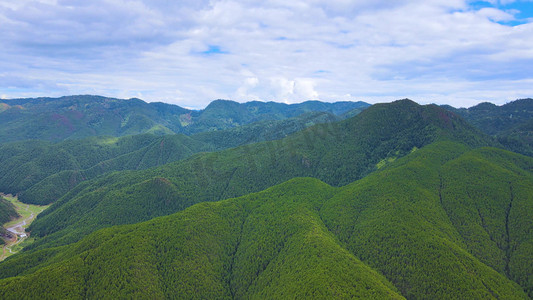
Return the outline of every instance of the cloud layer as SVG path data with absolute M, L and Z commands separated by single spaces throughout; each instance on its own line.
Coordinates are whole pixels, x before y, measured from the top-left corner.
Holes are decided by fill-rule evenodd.
M 155 0 L 20 0 L 16 1 L 0 0 L 0 93 L 1 97 L 57 96 L 71 94 L 98 94 L 122 98 L 137 97 L 150 101 L 164 101 L 197 108 L 204 107 L 210 100 L 222 98 L 244 101 L 253 100 L 295 102 L 316 99 L 327 101 L 360 100 L 371 102 L 388 101 L 408 97 L 422 103 L 447 103 L 457 106 L 469 106 L 482 101 L 501 103 L 523 97 L 533 97 L 533 23 L 528 7 L 533 6 L 533 2 L 506 1 L 420 0 L 399 1 L 301 0 L 288 1 L 272 0 L 261 1 L 247 0 L 177 1 Z

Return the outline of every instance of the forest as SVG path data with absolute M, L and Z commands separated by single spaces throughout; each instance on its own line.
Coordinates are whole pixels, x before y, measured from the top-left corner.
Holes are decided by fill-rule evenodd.
M 421 105 L 406 99 L 395 102 L 355 107 L 342 102 L 333 106 L 310 101 L 296 107 L 251 102 L 247 104 L 218 100 L 179 124 L 198 124 L 178 133 L 169 121 L 171 112 L 188 113 L 182 109 L 150 104 L 172 132 L 154 132 L 146 127 L 133 135 L 121 134 L 85 136 L 79 135 L 43 140 L 22 139 L 0 143 L 0 191 L 18 194 L 22 202 L 51 205 L 27 229 L 34 241 L 17 254 L 0 263 L 0 298 L 91 298 L 282 299 L 286 298 L 445 299 L 527 299 L 533 297 L 533 164 L 529 135 L 533 104 L 530 98 L 499 106 L 484 104 L 467 109 L 433 105 Z M 94 105 L 107 105 L 122 113 L 133 107 L 146 107 L 137 100 L 123 106 L 119 100 L 99 99 Z M 59 103 L 59 99 L 19 99 L 11 104 L 28 105 L 28 110 Z M 62 99 L 71 106 L 84 104 L 87 98 Z M 23 116 L 12 116 L 12 120 L 32 119 L 30 112 Z M 0 217 L 13 218 L 6 207 Z
M 531 295 L 532 237 L 528 234 L 532 229 L 533 159 L 494 148 L 474 148 L 452 142 L 435 142 L 400 159 L 362 179 L 342 187 L 333 187 L 317 179 L 296 178 L 263 191 L 232 199 L 196 204 L 180 212 L 141 223 L 111 227 L 99 230 L 72 244 L 23 253 L 0 264 L 0 274 L 10 277 L 0 281 L 1 298 L 36 297 L 36 291 L 45 290 L 53 297 L 92 298 L 108 297 L 187 298 L 299 298 L 317 297 L 404 298 L 524 299 Z M 482 177 L 484 184 L 471 186 L 471 177 Z M 484 198 L 488 195 L 500 195 L 505 201 Z

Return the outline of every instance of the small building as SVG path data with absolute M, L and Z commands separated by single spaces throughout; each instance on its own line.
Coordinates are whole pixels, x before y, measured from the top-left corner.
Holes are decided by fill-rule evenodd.
M 21 235 L 20 233 L 20 238 L 26 238 L 27 236 L 27 234 L 26 233 L 22 233 Z

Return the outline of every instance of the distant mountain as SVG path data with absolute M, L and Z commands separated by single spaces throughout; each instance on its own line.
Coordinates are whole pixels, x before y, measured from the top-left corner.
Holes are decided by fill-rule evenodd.
M 355 116 L 363 110 L 361 109 L 353 109 L 344 115 L 338 116 L 328 112 L 310 112 L 299 115 L 299 116 L 281 120 L 270 120 L 260 121 L 224 130 L 208 131 L 191 135 L 191 138 L 210 144 L 217 150 L 221 150 L 248 144 L 265 141 L 271 141 L 281 139 L 291 134 L 312 126 L 318 124 L 323 124 L 336 122 L 341 120 L 348 114 Z
M 393 103 L 374 105 L 355 117 L 337 123 L 319 124 L 279 140 L 252 144 L 214 153 L 201 153 L 184 160 L 143 171 L 131 171 L 117 172 L 82 183 L 56 202 L 40 216 L 31 226 L 32 235 L 39 238 L 30 247 L 35 249 L 70 243 L 99 228 L 120 224 L 139 222 L 178 211 L 199 202 L 220 200 L 256 192 L 295 177 L 303 176 L 314 177 L 334 186 L 341 186 L 357 180 L 397 159 L 437 140 L 450 140 L 459 141 L 475 146 L 490 145 L 492 141 L 456 115 L 434 105 L 422 106 L 407 99 Z
M 533 156 L 533 99 L 522 99 L 507 103 L 507 104 L 500 106 L 485 102 L 469 108 L 454 108 L 450 106 L 443 106 L 447 109 L 459 114 L 469 122 L 487 134 L 495 136 L 503 145 L 507 146 L 510 150 L 527 155 Z
M 348 102 L 326 103 L 311 101 L 292 105 L 270 102 L 252 102 L 241 104 L 233 101 L 221 100 L 214 101 L 203 110 L 195 111 L 164 103 L 147 103 L 139 99 L 124 100 L 97 96 L 69 96 L 57 98 L 41 98 L 0 100 L 0 142 L 4 142 L 34 139 L 57 141 L 95 136 L 121 136 L 144 133 L 162 134 L 177 133 L 190 134 L 207 131 L 226 129 L 265 120 L 280 120 L 298 116 L 310 112 L 329 112 L 336 115 L 342 115 L 352 110 L 367 108 L 369 104 L 362 102 Z
M 161 136 L 148 134 L 120 137 L 91 137 L 78 140 L 68 140 L 56 143 L 34 140 L 30 140 L 0 144 L 0 191 L 19 195 L 19 199 L 25 203 L 48 204 L 58 199 L 81 182 L 94 178 L 107 172 L 126 170 L 141 170 L 180 160 L 199 152 L 220 150 L 256 142 L 274 140 L 316 124 L 338 121 L 342 118 L 326 112 L 309 112 L 299 116 L 282 120 L 262 121 L 229 129 L 196 134 L 189 137 L 181 134 L 172 134 Z
M 54 201 L 81 182 L 95 177 L 106 172 L 119 170 L 144 169 L 182 159 L 201 151 L 208 151 L 213 148 L 207 144 L 193 139 L 182 134 L 176 135 L 157 136 L 149 134 L 119 137 L 92 137 L 79 140 L 68 140 L 57 143 L 32 140 L 0 144 L 0 190 L 6 193 L 19 194 L 20 201 L 37 204 L 47 204 Z
M 358 114 L 357 109 L 339 116 L 329 112 L 308 112 L 289 119 L 265 120 L 216 131 L 212 129 L 250 120 L 232 121 L 238 116 L 244 116 L 241 105 L 217 100 L 209 110 L 228 122 L 204 123 L 203 132 L 192 135 L 142 135 L 117 138 L 99 137 L 58 143 L 27 141 L 1 145 L 0 157 L 7 171 L 30 158 L 16 177 L 28 185 L 20 197 L 59 199 L 39 216 L 29 229 L 35 241 L 22 252 L 0 263 L 0 299 L 36 298 L 45 295 L 57 298 L 240 298 L 269 298 L 518 299 L 533 297 L 533 197 L 533 158 L 488 146 L 501 146 L 495 139 L 477 129 L 454 112 L 432 105 L 423 106 L 406 99 L 391 103 L 374 105 Z M 261 115 L 275 116 L 277 105 L 273 105 Z M 358 115 L 338 121 L 352 113 Z M 62 192 L 46 194 L 55 189 Z
M 473 149 L 463 143 L 437 141 L 410 153 L 362 179 L 336 189 L 316 179 L 296 178 L 263 191 L 224 201 L 197 204 L 181 212 L 142 223 L 101 229 L 71 245 L 18 254 L 0 263 L 0 298 L 7 299 L 38 297 L 44 293 L 59 298 L 188 298 L 222 299 L 263 298 L 268 299 L 297 298 L 454 299 L 526 299 L 533 296 L 533 254 L 531 250 L 533 225 L 533 159 L 496 148 Z M 175 188 L 176 180 L 155 177 L 141 184 L 145 187 L 157 186 L 161 196 Z

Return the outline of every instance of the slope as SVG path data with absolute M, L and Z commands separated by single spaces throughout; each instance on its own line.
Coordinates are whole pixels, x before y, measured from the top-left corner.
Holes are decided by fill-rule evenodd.
M 302 103 L 292 104 L 254 101 L 245 103 L 239 103 L 229 100 L 215 100 L 208 105 L 203 111 L 193 112 L 183 117 L 182 125 L 184 125 L 183 132 L 190 134 L 202 132 L 207 132 L 231 128 L 262 121 L 282 120 L 299 116 L 303 114 L 315 112 L 324 112 L 338 116 L 348 113 L 352 114 L 360 112 L 371 105 L 363 102 L 344 102 L 326 103 L 318 101 L 307 101 Z
M 109 296 L 113 297 L 248 298 L 347 298 L 470 299 L 527 299 L 524 289 L 531 295 L 532 238 L 533 186 L 533 159 L 494 148 L 472 149 L 466 145 L 452 142 L 437 142 L 417 150 L 362 179 L 337 189 L 312 178 L 297 178 L 258 193 L 218 202 L 197 204 L 181 212 L 142 223 L 102 229 L 74 244 L 25 253 L 0 264 L 0 274 L 7 278 L 0 281 L 0 295 L 5 299 L 34 296 L 45 290 L 55 297 L 79 298 Z M 498 243 L 500 237 L 508 260 L 492 254 L 501 249 Z M 511 184 L 512 201 L 508 190 Z
M 505 145 L 509 150 L 533 157 L 533 99 L 521 99 L 499 106 L 489 103 L 482 103 L 472 107 L 456 109 L 449 106 L 444 106 L 448 109 L 462 116 L 469 122 L 487 134 L 495 136 L 501 144 Z
M 19 216 L 11 202 L 10 202 L 6 200 L 1 196 L 0 197 L 0 225 L 1 225 L 10 221 L 13 219 L 17 218 Z
M 485 102 L 469 108 L 465 108 L 455 109 L 448 107 L 463 117 L 468 121 L 488 134 L 492 135 L 496 135 L 501 132 L 505 131 L 530 120 L 533 114 L 533 99 L 519 99 L 500 106 Z
M 0 144 L 0 191 L 19 195 L 22 202 L 38 204 L 48 204 L 58 199 L 81 182 L 111 171 L 144 169 L 187 158 L 194 153 L 224 149 L 250 143 L 280 138 L 315 124 L 338 121 L 338 117 L 330 113 L 319 112 L 304 114 L 300 116 L 282 120 L 258 122 L 230 129 L 197 134 L 190 137 L 181 134 L 160 136 L 146 134 L 116 138 L 110 137 L 92 137 L 74 141 L 70 140 L 54 143 L 34 140 Z
M 12 203 L 6 200 L 0 195 L 0 245 L 3 245 L 5 242 L 3 238 L 11 235 L 6 231 L 2 225 L 18 217 L 19 217 L 19 215 L 16 210 Z
M 457 116 L 436 106 L 421 106 L 409 100 L 404 100 L 388 104 L 375 105 L 352 118 L 338 123 L 318 125 L 280 140 L 249 145 L 214 153 L 198 154 L 186 160 L 143 171 L 114 173 L 82 184 L 63 197 L 40 216 L 30 228 L 34 237 L 40 237 L 31 247 L 37 248 L 70 243 L 97 229 L 113 225 L 133 223 L 176 212 L 198 202 L 222 200 L 261 190 L 295 177 L 306 176 L 314 177 L 334 186 L 341 186 L 361 178 L 374 170 L 380 161 L 403 156 L 436 140 L 443 139 L 466 141 L 474 145 L 484 145 L 491 142 Z
M 330 112 L 338 116 L 354 109 L 364 109 L 370 105 L 362 102 L 349 102 L 327 103 L 312 101 L 292 105 L 270 102 L 266 103 L 260 102 L 241 103 L 220 100 L 214 101 L 203 110 L 190 110 L 174 105 L 162 103 L 147 103 L 139 99 L 124 100 L 97 96 L 79 95 L 56 98 L 39 98 L 0 100 L 0 143 L 31 139 L 39 139 L 58 142 L 67 139 L 77 139 L 93 136 L 121 136 L 148 133 L 160 135 L 175 133 L 191 134 L 205 131 L 226 129 L 265 120 L 281 120 L 311 112 Z
M 75 298 L 125 297 L 198 299 L 346 297 L 373 298 L 401 298 L 392 285 L 380 275 L 363 264 L 339 245 L 321 222 L 316 210 L 332 191 L 327 185 L 311 179 L 298 179 L 257 194 L 227 201 L 200 204 L 178 214 L 135 225 L 111 228 L 100 231 L 75 244 L 63 248 L 49 260 L 56 262 L 25 276 L 0 281 L 0 296 L 4 299 L 40 296 L 45 289 L 48 297 Z
M 182 135 L 157 136 L 148 134 L 117 138 L 109 137 L 93 137 L 75 141 L 65 141 L 54 144 L 49 142 L 32 140 L 4 144 L 0 144 L 0 191 L 19 195 L 22 202 L 37 204 L 48 204 L 82 181 L 96 176 L 110 170 L 143 169 L 182 159 L 200 151 L 210 150 L 210 146 Z
M 467 151 L 464 145 L 440 142 L 426 147 L 393 164 L 388 168 L 347 186 L 324 205 L 321 215 L 326 225 L 352 253 L 356 253 L 361 260 L 382 273 L 408 298 L 436 298 L 465 299 L 512 298 L 507 293 L 514 289 L 513 284 L 503 283 L 515 279 L 531 297 L 531 266 L 533 262 L 533 252 L 529 251 L 533 237 L 530 233 L 533 228 L 530 215 L 533 211 L 533 192 L 532 159 L 494 148 L 484 148 Z M 509 185 L 513 186 L 514 196 L 513 207 L 509 206 Z M 506 271 L 504 265 L 507 260 L 517 262 Z M 493 240 L 505 241 L 510 237 L 509 244 L 504 242 L 498 247 Z M 502 251 L 507 252 L 509 256 L 501 255 Z
M 260 121 L 245 125 L 223 130 L 207 131 L 191 135 L 191 138 L 213 146 L 214 150 L 221 150 L 258 142 L 277 140 L 316 124 L 339 122 L 342 118 L 327 112 L 309 112 L 296 117 L 280 120 L 272 120 Z M 361 111 L 356 109 L 350 113 L 356 114 Z

